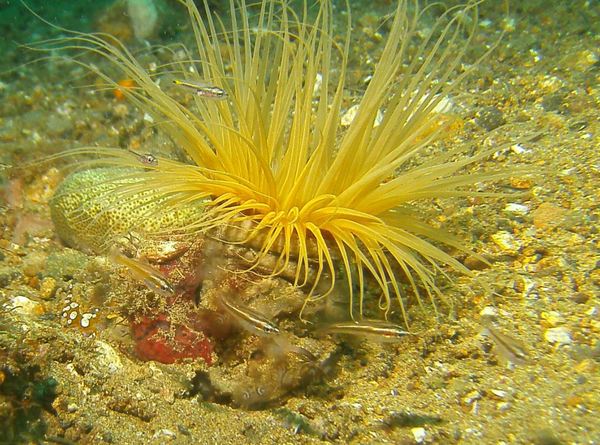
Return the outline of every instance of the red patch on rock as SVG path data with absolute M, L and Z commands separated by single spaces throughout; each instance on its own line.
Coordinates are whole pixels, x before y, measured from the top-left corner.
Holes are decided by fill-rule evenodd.
M 211 342 L 201 331 L 197 331 L 183 325 L 176 325 L 174 339 L 168 339 L 166 335 L 172 328 L 171 322 L 166 314 L 159 314 L 155 318 L 143 317 L 140 321 L 132 322 L 132 335 L 136 343 L 136 352 L 140 359 L 147 361 L 151 360 L 166 364 L 170 364 L 185 358 L 202 358 L 209 367 L 212 363 L 212 355 L 213 347 Z

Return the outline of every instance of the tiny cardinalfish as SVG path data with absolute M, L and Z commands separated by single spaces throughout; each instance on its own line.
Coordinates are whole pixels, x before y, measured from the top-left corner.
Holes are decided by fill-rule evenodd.
M 210 99 L 222 100 L 227 98 L 227 94 L 226 91 L 216 86 L 203 84 L 201 83 L 189 81 L 185 81 L 174 79 L 173 82 L 176 85 L 185 87 L 194 90 L 195 94 L 203 98 Z
M 279 334 L 280 330 L 276 325 L 261 314 L 254 310 L 238 303 L 234 303 L 224 296 L 218 299 L 218 301 L 223 310 L 237 323 L 246 330 L 254 334 L 262 337 L 274 334 Z
M 481 334 L 490 338 L 495 345 L 497 354 L 503 359 L 511 362 L 516 365 L 525 364 L 529 362 L 529 357 L 524 345 L 523 342 L 501 332 L 497 328 L 493 326 L 493 322 L 491 318 L 487 316 L 481 317 L 481 323 L 483 327 Z
M 170 296 L 174 294 L 175 290 L 162 273 L 149 264 L 137 259 L 130 258 L 125 255 L 114 245 L 109 252 L 108 258 L 117 265 L 126 267 L 131 275 L 134 279 L 143 283 L 150 289 L 156 293 L 163 296 Z
M 332 334 L 342 334 L 351 335 L 359 337 L 363 337 L 369 340 L 381 343 L 395 343 L 400 341 L 406 336 L 411 334 L 395 324 L 389 322 L 378 320 L 362 320 L 358 322 L 352 321 L 333 323 L 318 330 L 322 332 Z
M 129 153 L 130 152 L 134 155 L 135 155 L 139 162 L 145 165 L 152 166 L 158 166 L 158 160 L 153 154 L 149 153 L 139 153 L 131 149 L 129 149 Z

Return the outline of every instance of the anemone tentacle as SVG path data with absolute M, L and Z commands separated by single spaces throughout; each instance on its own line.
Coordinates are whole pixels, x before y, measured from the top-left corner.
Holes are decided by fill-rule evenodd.
M 257 252 L 256 263 L 274 252 L 278 255 L 271 274 L 279 275 L 293 262 L 296 268 L 295 284 L 306 285 L 311 270 L 316 270 L 316 281 L 327 276 L 330 291 L 336 280 L 346 280 L 353 317 L 357 300 L 361 317 L 368 275 L 381 290 L 380 309 L 389 312 L 395 299 L 405 317 L 403 278 L 417 295 L 423 292 L 433 300 L 439 293 L 433 277 L 442 264 L 467 275 L 470 270 L 433 243 L 443 243 L 465 252 L 469 249 L 446 233 L 424 224 L 409 210 L 412 202 L 423 199 L 475 195 L 467 187 L 478 182 L 506 178 L 509 172 L 464 172 L 465 167 L 482 161 L 490 152 L 469 156 L 460 151 L 428 155 L 427 149 L 445 129 L 435 110 L 469 72 L 456 73 L 477 25 L 477 1 L 446 11 L 422 39 L 415 53 L 410 52 L 421 29 L 418 24 L 428 9 L 419 9 L 416 2 L 400 0 L 392 19 L 385 46 L 351 124 L 345 131 L 340 125 L 350 47 L 349 24 L 341 45 L 334 35 L 332 4 L 320 0 L 315 14 L 305 1 L 301 12 L 295 13 L 287 0 L 264 0 L 254 16 L 245 1 L 230 1 L 230 25 L 213 16 L 206 1 L 203 15 L 191 0 L 180 0 L 190 14 L 196 53 L 164 66 L 165 70 L 188 81 L 208 82 L 227 91 L 229 100 L 211 102 L 195 96 L 190 107 L 181 104 L 149 73 L 125 46 L 107 35 L 71 33 L 69 37 L 48 43 L 65 49 L 97 54 L 108 59 L 138 86 L 122 92 L 134 103 L 153 116 L 156 123 L 193 160 L 190 164 L 163 158 L 140 174 L 125 175 L 123 184 L 116 192 L 122 201 L 132 201 L 151 191 L 164 213 L 190 206 L 202 206 L 204 214 L 183 229 L 215 234 L 226 242 L 253 245 Z M 136 160 L 122 149 L 80 149 L 102 155 L 90 164 L 136 167 Z M 85 61 L 79 61 L 97 72 L 110 86 L 119 87 L 112 78 Z M 314 284 L 307 295 L 307 302 L 323 296 Z M 426 159 L 408 168 L 419 157 Z M 337 265 L 345 271 L 341 277 Z

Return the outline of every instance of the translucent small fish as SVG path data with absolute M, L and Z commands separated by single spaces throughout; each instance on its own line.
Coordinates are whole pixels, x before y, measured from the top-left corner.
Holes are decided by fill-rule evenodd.
M 289 338 L 283 334 L 281 335 L 276 335 L 265 337 L 265 341 L 263 343 L 263 350 L 273 357 L 277 357 L 282 358 L 288 354 L 292 354 L 299 358 L 303 363 L 316 363 L 318 359 L 315 355 L 305 348 L 300 346 L 294 345 Z
M 418 427 L 430 425 L 435 425 L 444 423 L 444 420 L 440 417 L 434 415 L 420 414 L 404 411 L 391 411 L 385 418 L 381 420 L 381 426 L 385 429 L 392 429 L 400 427 L 402 428 L 409 427 Z
M 270 385 L 259 385 L 255 386 L 238 388 L 238 391 L 233 391 L 232 398 L 235 404 L 250 410 L 265 408 L 276 399 L 277 395 L 276 388 Z
M 139 260 L 128 257 L 121 253 L 117 247 L 112 247 L 108 256 L 111 261 L 116 264 L 127 268 L 134 279 L 143 283 L 150 289 L 158 294 L 165 296 L 171 296 L 176 292 L 163 274 L 149 264 Z
M 496 353 L 502 358 L 515 364 L 519 365 L 527 363 L 529 361 L 529 357 L 525 348 L 523 342 L 501 332 L 493 326 L 491 321 L 486 318 L 482 318 L 483 329 L 481 334 L 490 338 L 493 342 L 496 348 Z
M 158 160 L 153 154 L 149 153 L 138 153 L 132 150 L 128 150 L 136 156 L 139 162 L 145 165 L 152 166 L 158 166 Z
M 186 87 L 186 88 L 193 89 L 196 95 L 204 98 L 211 99 L 222 100 L 228 98 L 227 92 L 221 88 L 216 86 L 193 82 L 189 81 L 185 81 L 174 79 L 173 82 L 176 85 Z
M 353 321 L 334 323 L 320 329 L 320 331 L 332 334 L 345 334 L 363 337 L 369 340 L 381 343 L 395 343 L 400 341 L 410 333 L 404 330 L 398 325 L 384 321 L 376 320 L 363 320 L 359 322 L 353 322 Z
M 224 310 L 242 327 L 248 331 L 259 336 L 264 336 L 281 333 L 280 332 L 279 328 L 271 321 L 256 311 L 240 304 L 231 302 L 227 297 L 221 297 L 218 302 Z

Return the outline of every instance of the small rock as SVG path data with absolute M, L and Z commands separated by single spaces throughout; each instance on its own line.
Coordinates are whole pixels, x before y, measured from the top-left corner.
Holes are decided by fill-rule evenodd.
M 51 277 L 47 277 L 42 280 L 40 287 L 40 296 L 45 300 L 51 299 L 54 295 L 56 290 L 57 284 L 56 280 Z
M 107 378 L 111 375 L 114 374 L 123 368 L 123 364 L 117 351 L 112 346 L 105 342 L 98 339 L 95 344 L 97 354 L 94 359 L 92 365 L 93 369 L 101 376 Z
M 0 288 L 6 288 L 15 276 L 14 272 L 2 269 L 1 271 L 0 269 Z
M 577 375 L 575 379 L 575 383 L 579 385 L 583 385 L 583 384 L 587 383 L 588 379 L 585 376 L 581 375 Z
M 504 231 L 500 231 L 490 235 L 495 244 L 499 246 L 505 253 L 514 255 L 518 253 L 522 246 L 521 242 L 515 238 L 511 233 Z
M 559 111 L 563 106 L 564 99 L 565 97 L 565 93 L 561 91 L 553 93 L 543 96 L 541 105 L 543 109 L 548 112 Z
M 577 292 L 579 293 L 574 294 L 569 297 L 572 301 L 578 304 L 582 304 L 586 303 L 589 299 L 589 295 L 586 294 L 582 292 Z
M 506 391 L 497 389 L 491 389 L 490 392 L 496 397 L 500 399 L 505 399 L 508 397 L 508 393 Z
M 114 106 L 112 112 L 114 116 L 121 119 L 125 117 L 129 114 L 129 109 L 126 104 L 119 103 Z
M 425 429 L 421 427 L 416 427 L 418 428 L 412 428 L 411 431 L 415 440 L 416 443 L 420 444 L 425 442 L 427 435 L 426 431 Z
M 321 73 L 317 73 L 316 75 L 315 82 L 313 88 L 313 97 L 317 97 L 320 93 L 322 85 L 323 77 Z
M 597 307 L 595 305 L 588 310 L 586 311 L 586 315 L 590 316 L 591 317 L 595 317 L 598 315 L 599 311 Z
M 509 203 L 505 206 L 504 210 L 505 212 L 518 215 L 525 215 L 530 212 L 528 211 L 530 210 L 528 206 L 522 204 L 514 203 Z
M 556 327 L 545 330 L 544 337 L 549 343 L 558 345 L 559 346 L 569 345 L 572 344 L 572 340 L 571 335 L 568 329 L 564 327 Z
M 561 223 L 565 213 L 565 209 L 555 206 L 549 203 L 542 203 L 533 213 L 533 222 L 535 227 L 539 229 L 557 226 Z
M 174 431 L 167 429 L 161 429 L 157 431 L 154 433 L 153 438 L 160 438 L 161 436 L 173 439 L 176 438 L 176 434 Z
M 142 41 L 150 38 L 156 34 L 159 24 L 160 14 L 157 8 L 155 1 L 145 0 L 147 1 L 134 0 L 130 0 L 125 2 L 127 6 L 127 11 L 135 37 L 139 40 Z
M 517 189 L 522 190 L 526 190 L 531 188 L 533 184 L 532 180 L 527 178 L 512 177 L 514 178 L 510 178 L 510 186 Z
M 480 392 L 476 390 L 473 390 L 463 397 L 463 403 L 466 405 L 470 405 L 474 402 L 481 399 L 481 397 L 482 397 Z
M 12 297 L 4 306 L 5 308 L 13 311 L 18 314 L 32 316 L 40 315 L 44 312 L 42 304 L 28 298 L 24 296 L 19 296 Z
M 78 251 L 71 249 L 65 249 L 58 252 L 54 252 L 49 255 L 47 259 L 44 271 L 45 275 L 50 276 L 56 279 L 60 278 L 68 280 L 82 270 L 82 267 L 88 262 L 88 257 L 84 254 Z
M 518 144 L 513 144 L 510 148 L 511 152 L 516 153 L 514 154 L 520 155 L 526 153 L 530 153 L 533 151 L 530 149 L 525 148 L 522 144 L 516 143 Z
M 559 313 L 555 311 L 546 311 L 548 312 L 543 312 L 541 313 L 541 317 L 549 327 L 554 327 L 565 322 L 565 320 L 563 316 Z
M 488 317 L 491 319 L 496 319 L 498 314 L 497 310 L 495 307 L 491 306 L 485 306 L 480 312 L 480 316 L 483 317 Z
M 57 113 L 51 113 L 45 121 L 46 130 L 50 136 L 59 136 L 73 129 L 73 123 L 69 117 L 64 116 Z
M 342 127 L 346 127 L 350 126 L 350 125 L 354 119 L 358 110 L 359 105 L 353 105 L 344 113 L 341 119 L 341 125 Z
M 477 124 L 487 130 L 490 131 L 504 124 L 505 120 L 502 112 L 498 108 L 494 107 L 486 107 L 477 112 L 476 117 Z
M 46 254 L 41 252 L 34 252 L 26 256 L 24 260 L 22 269 L 24 274 L 29 277 L 34 277 L 45 270 L 46 266 Z
M 464 264 L 468 269 L 473 270 L 482 270 L 486 269 L 490 267 L 490 264 L 484 261 L 483 258 L 476 256 L 471 255 L 464 259 Z
M 348 109 L 343 115 L 340 123 L 342 127 L 347 127 L 351 125 L 357 114 L 359 110 L 359 105 L 355 104 Z M 380 125 L 383 119 L 383 113 L 379 109 L 373 124 L 373 127 Z
M 502 401 L 503 402 L 498 402 L 496 405 L 496 407 L 499 411 L 504 412 L 508 411 L 511 407 L 512 406 L 510 402 Z

